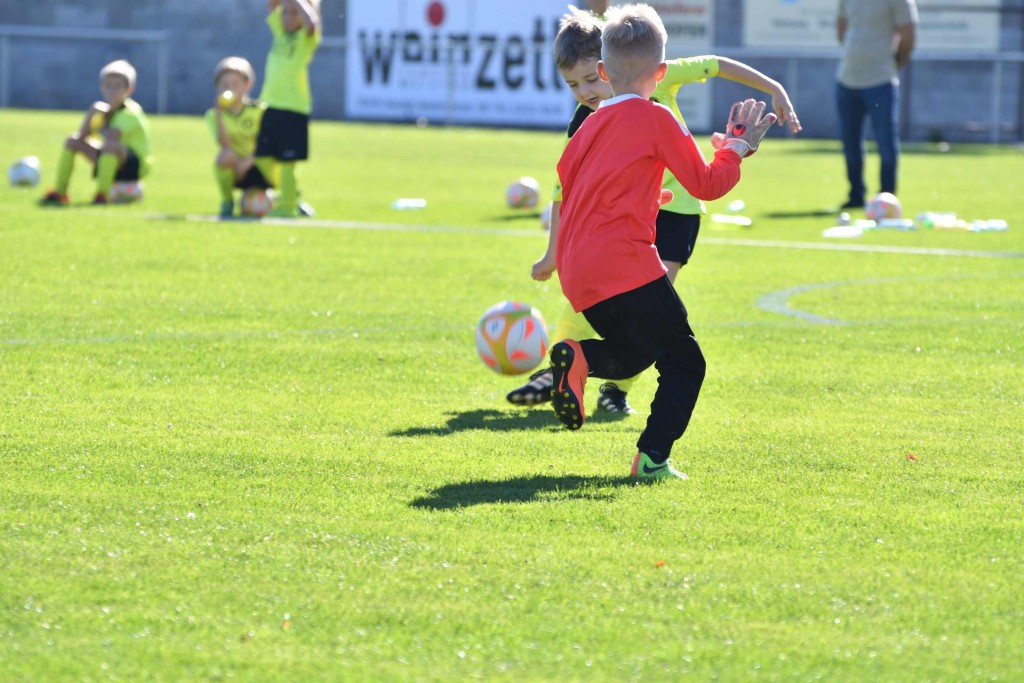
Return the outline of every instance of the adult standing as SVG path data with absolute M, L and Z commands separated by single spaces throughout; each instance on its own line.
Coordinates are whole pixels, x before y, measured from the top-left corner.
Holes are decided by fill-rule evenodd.
M 908 63 L 915 44 L 918 12 L 915 0 L 838 0 L 837 37 L 844 50 L 837 73 L 837 103 L 850 195 L 842 208 L 859 208 L 864 206 L 866 189 L 863 177 L 865 151 L 864 124 L 866 118 L 870 118 L 882 165 L 879 191 L 895 193 L 899 150 L 899 71 Z

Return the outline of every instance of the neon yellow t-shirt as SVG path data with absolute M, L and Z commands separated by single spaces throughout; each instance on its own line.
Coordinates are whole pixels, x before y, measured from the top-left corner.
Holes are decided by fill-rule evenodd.
M 139 160 L 139 177 L 141 178 L 149 172 L 153 163 L 153 157 L 151 151 L 151 140 L 149 123 L 141 106 L 129 97 L 110 117 L 107 126 L 120 131 L 120 143 L 132 151 Z
M 266 22 L 271 31 L 273 38 L 272 44 L 267 56 L 264 72 L 264 81 L 259 98 L 271 108 L 296 112 L 308 115 L 311 111 L 312 105 L 308 74 L 308 67 L 322 38 L 319 28 L 310 36 L 303 27 L 291 33 L 286 33 L 282 21 L 282 11 L 280 5 L 268 15 Z
M 670 108 L 675 116 L 685 125 L 685 121 L 678 107 L 676 98 L 679 88 L 688 83 L 699 82 L 718 75 L 719 71 L 719 62 L 715 55 L 681 58 L 667 61 L 667 71 L 664 78 L 658 85 L 650 99 Z M 666 170 L 663 183 L 663 187 L 672 191 L 674 196 L 673 201 L 662 206 L 662 210 L 691 215 L 706 213 L 704 203 L 692 197 L 672 175 Z M 578 105 L 567 131 L 566 144 L 585 119 L 593 110 L 584 105 Z M 562 188 L 556 177 L 552 200 L 562 201 Z
M 223 110 L 223 116 L 224 128 L 229 140 L 229 148 L 240 157 L 246 157 L 254 154 L 261 121 L 266 105 L 260 101 L 246 100 L 243 108 L 237 115 L 228 110 Z M 212 108 L 205 113 L 205 121 L 215 141 L 219 142 L 216 114 L 216 110 Z
M 685 125 L 685 121 L 679 109 L 676 97 L 680 87 L 688 83 L 700 82 L 719 74 L 719 63 L 716 56 L 709 55 L 667 61 L 667 72 L 665 78 L 659 83 L 650 99 L 670 108 L 676 117 Z M 673 202 L 662 206 L 662 210 L 689 215 L 706 213 L 706 208 L 703 202 L 692 197 L 672 175 L 666 170 L 663 183 L 663 188 L 671 190 L 674 196 Z

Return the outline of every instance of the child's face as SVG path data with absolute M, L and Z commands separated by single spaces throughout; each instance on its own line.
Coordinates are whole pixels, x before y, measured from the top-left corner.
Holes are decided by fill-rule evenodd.
M 597 69 L 598 59 L 592 58 L 578 61 L 573 67 L 566 69 L 560 69 L 560 73 L 575 98 L 579 103 L 592 109 L 596 109 L 600 103 L 613 95 L 610 84 L 600 78 Z
M 282 11 L 282 21 L 285 31 L 289 33 L 293 33 L 303 27 L 303 17 L 299 10 L 298 4 L 293 0 L 283 0 L 281 5 Z
M 103 98 L 113 109 L 120 107 L 123 102 L 130 96 L 132 89 L 125 78 L 119 75 L 109 74 L 100 79 L 100 91 Z
M 232 71 L 225 71 L 218 79 L 216 85 L 218 94 L 229 90 L 235 96 L 236 100 L 241 101 L 241 98 L 250 92 L 252 85 L 246 77 L 239 73 Z

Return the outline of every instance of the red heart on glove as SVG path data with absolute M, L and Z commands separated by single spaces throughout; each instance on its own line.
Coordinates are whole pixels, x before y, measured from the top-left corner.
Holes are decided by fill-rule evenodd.
M 743 135 L 746 129 L 745 124 L 736 124 L 733 129 L 734 135 Z

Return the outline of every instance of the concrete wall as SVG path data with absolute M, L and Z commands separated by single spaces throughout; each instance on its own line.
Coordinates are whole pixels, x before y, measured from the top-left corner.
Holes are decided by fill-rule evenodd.
M 197 115 L 210 106 L 213 96 L 211 69 L 225 54 L 245 55 L 260 74 L 271 37 L 264 23 L 266 4 L 261 0 L 0 0 L 0 24 L 162 30 L 170 33 L 167 112 Z M 1022 120 L 1024 67 L 1009 65 L 996 85 L 991 64 L 946 62 L 938 63 L 916 60 L 904 77 L 903 138 L 909 140 L 989 141 L 995 126 L 1002 142 L 1022 141 Z M 97 96 L 96 75 L 102 65 L 116 58 L 127 58 L 140 70 L 137 98 L 148 111 L 158 111 L 155 77 L 159 66 L 157 48 L 151 44 L 115 41 L 58 40 L 11 38 L 8 43 L 12 69 L 5 87 L 11 106 L 33 108 L 82 109 Z M 740 59 L 784 83 L 793 96 L 809 137 L 834 137 L 838 124 L 833 103 L 835 57 L 791 62 L 785 59 L 760 57 L 739 48 L 743 30 L 739 22 L 744 0 L 717 0 L 715 11 L 716 53 Z M 329 46 L 343 35 L 344 0 L 322 0 L 326 45 L 317 53 L 310 72 L 314 97 L 314 118 L 343 119 L 343 48 Z M 1024 51 L 1024 1 L 1003 0 L 1001 48 L 1008 51 Z M 726 120 L 729 104 L 750 91 L 720 79 L 715 83 L 713 121 Z M 994 115 L 991 94 L 998 91 L 1000 102 Z

